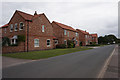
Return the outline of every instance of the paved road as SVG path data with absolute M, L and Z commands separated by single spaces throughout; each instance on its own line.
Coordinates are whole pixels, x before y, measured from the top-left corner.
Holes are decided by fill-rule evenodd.
M 3 78 L 96 78 L 100 72 L 106 60 L 112 52 L 115 46 L 116 45 L 108 45 L 110 46 L 106 46 L 99 48 L 97 48 L 89 50 L 77 52 L 69 54 L 59 56 L 50 58 L 48 59 L 36 61 L 24 64 L 14 66 L 3 69 Z

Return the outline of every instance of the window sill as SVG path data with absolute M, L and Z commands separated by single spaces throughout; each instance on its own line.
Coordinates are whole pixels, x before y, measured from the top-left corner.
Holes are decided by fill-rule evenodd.
M 20 29 L 18 30 L 22 30 L 24 29 Z
M 36 47 L 40 47 L 38 46 L 33 46 Z
M 47 47 L 50 47 L 50 45 L 47 45 Z

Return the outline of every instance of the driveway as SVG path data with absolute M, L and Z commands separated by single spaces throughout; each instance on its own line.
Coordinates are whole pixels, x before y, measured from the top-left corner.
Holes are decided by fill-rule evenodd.
M 5 68 L 12 66 L 23 64 L 28 62 L 32 62 L 34 60 L 21 59 L 14 58 L 6 57 L 2 56 L 2 67 Z

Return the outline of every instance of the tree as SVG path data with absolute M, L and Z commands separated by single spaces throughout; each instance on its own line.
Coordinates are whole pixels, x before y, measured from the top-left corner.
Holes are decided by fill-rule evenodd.
M 115 37 L 117 36 L 110 34 L 112 35 L 105 35 L 104 37 L 100 36 L 98 39 L 98 43 L 101 44 L 113 44 L 118 42 L 117 38 Z

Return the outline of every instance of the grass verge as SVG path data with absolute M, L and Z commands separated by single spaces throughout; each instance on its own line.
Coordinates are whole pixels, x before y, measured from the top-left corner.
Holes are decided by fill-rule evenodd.
M 13 53 L 6 54 L 2 54 L 2 56 L 5 56 L 14 58 L 27 59 L 33 59 L 31 60 L 40 59 L 47 58 L 57 56 L 66 54 L 75 52 L 80 51 L 92 49 L 93 48 L 80 47 L 76 47 L 78 48 L 72 48 L 58 49 L 47 50 L 41 51 L 37 51 L 27 52 Z

